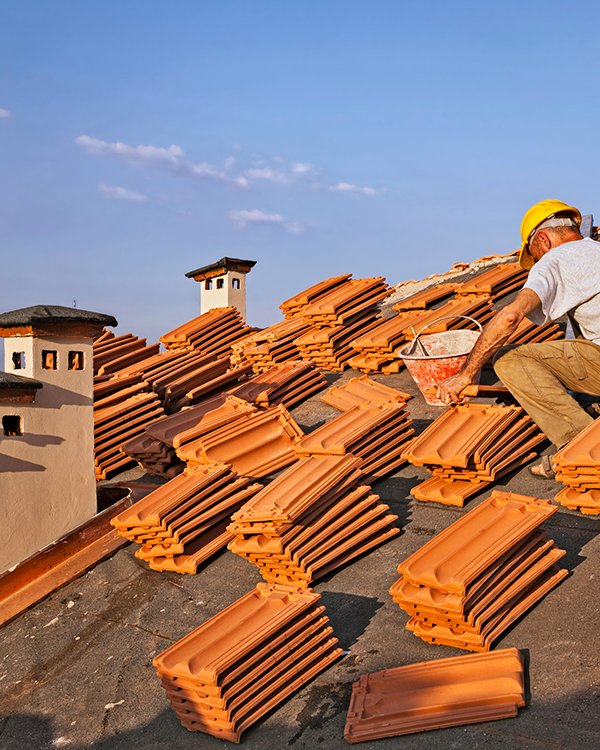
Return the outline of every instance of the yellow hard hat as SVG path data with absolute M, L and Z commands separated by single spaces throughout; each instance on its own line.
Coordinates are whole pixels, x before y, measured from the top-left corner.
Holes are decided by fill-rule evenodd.
M 536 204 L 527 211 L 521 223 L 521 233 L 522 245 L 519 257 L 519 264 L 526 270 L 530 270 L 533 266 L 535 261 L 529 250 L 529 238 L 537 226 L 555 214 L 561 212 L 569 212 L 574 214 L 574 218 L 580 226 L 581 222 L 581 216 L 580 211 L 576 208 L 568 205 L 561 201 L 553 199 L 549 199 L 540 202 Z

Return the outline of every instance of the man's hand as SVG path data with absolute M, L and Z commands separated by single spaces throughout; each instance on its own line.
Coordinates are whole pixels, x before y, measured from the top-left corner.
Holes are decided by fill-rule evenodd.
M 472 379 L 461 372 L 447 378 L 438 385 L 436 393 L 436 397 L 440 399 L 444 404 L 457 403 L 462 403 L 464 399 L 460 397 L 460 393 L 464 388 L 472 383 Z

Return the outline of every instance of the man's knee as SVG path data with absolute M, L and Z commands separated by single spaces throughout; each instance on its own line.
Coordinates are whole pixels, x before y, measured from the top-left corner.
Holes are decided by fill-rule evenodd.
M 500 348 L 493 358 L 493 367 L 497 376 L 502 380 L 502 373 L 505 373 L 509 372 L 516 359 L 520 356 L 518 352 L 519 349 L 523 349 L 524 347 L 506 346 L 501 348 Z

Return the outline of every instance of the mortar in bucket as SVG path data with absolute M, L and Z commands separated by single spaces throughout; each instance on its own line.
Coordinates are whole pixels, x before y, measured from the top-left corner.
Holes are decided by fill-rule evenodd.
M 417 385 L 423 394 L 427 404 L 435 406 L 445 406 L 441 400 L 434 396 L 425 393 L 428 389 L 435 388 L 442 381 L 460 370 L 480 335 L 482 328 L 481 324 L 474 319 L 467 316 L 445 316 L 423 327 L 411 342 L 405 345 L 397 351 L 397 355 L 403 360 Z M 453 330 L 431 334 L 421 337 L 422 332 L 429 326 L 445 319 L 463 317 L 473 321 L 479 326 L 479 332 L 465 329 Z M 479 373 L 475 383 L 479 382 Z

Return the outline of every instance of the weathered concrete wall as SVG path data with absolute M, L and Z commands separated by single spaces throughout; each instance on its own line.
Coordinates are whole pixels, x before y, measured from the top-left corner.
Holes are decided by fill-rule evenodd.
M 231 271 L 221 276 L 210 279 L 213 288 L 207 289 L 207 280 L 200 281 L 201 287 L 201 312 L 204 313 L 213 308 L 220 307 L 235 306 L 238 310 L 242 318 L 246 321 L 246 274 Z M 219 279 L 223 281 L 223 288 L 218 288 Z M 235 281 L 239 281 L 239 290 L 234 287 Z
M 91 339 L 22 336 L 5 339 L 5 371 L 41 381 L 45 386 L 36 392 L 35 403 L 0 403 L 0 514 L 3 530 L 3 541 L 0 547 L 0 572 L 5 571 L 93 516 L 96 511 L 96 493 L 94 463 L 93 412 L 93 355 Z M 16 415 L 22 418 L 22 436 L 6 436 L 1 425 L 1 416 Z M 57 369 L 43 369 L 42 364 L 42 351 L 55 351 L 57 355 Z M 83 370 L 68 369 L 69 352 L 82 352 L 84 357 Z M 15 352 L 25 352 L 25 368 L 14 369 L 13 356 Z

